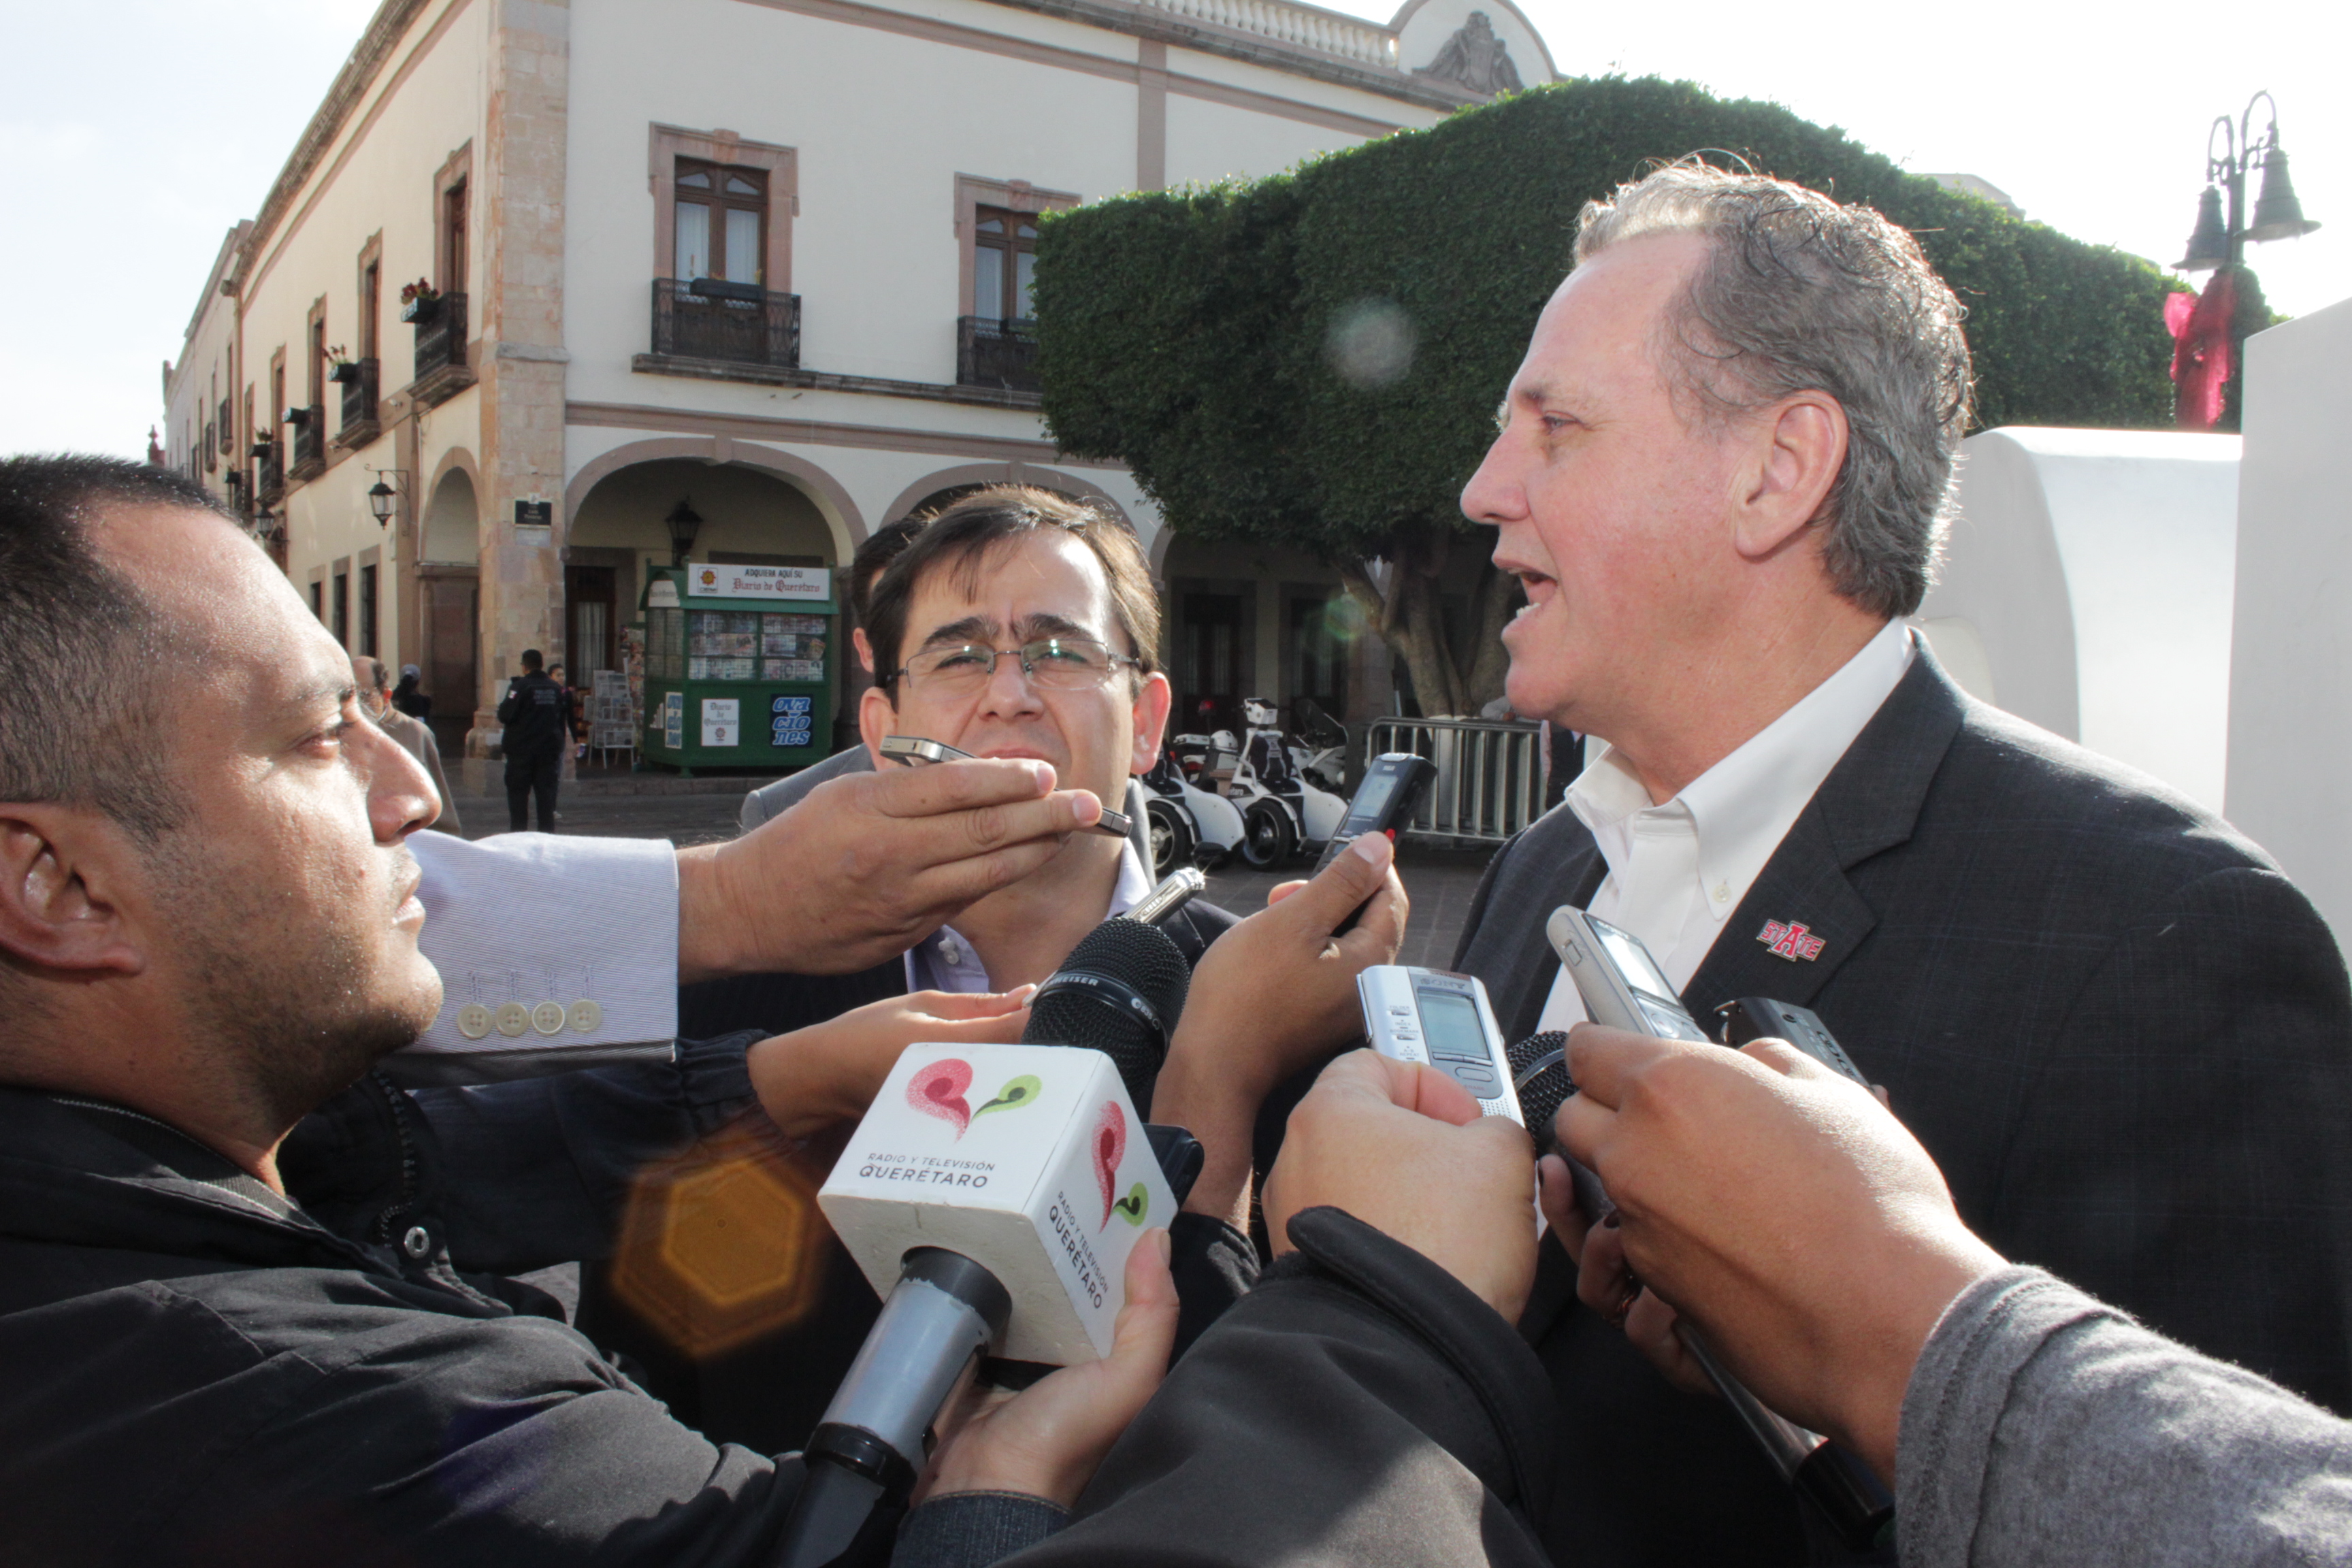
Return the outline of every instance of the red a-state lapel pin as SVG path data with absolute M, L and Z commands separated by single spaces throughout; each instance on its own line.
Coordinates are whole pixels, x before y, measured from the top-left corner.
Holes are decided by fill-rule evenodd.
M 1758 938 L 1773 954 L 1790 962 L 1816 960 L 1825 946 L 1824 939 L 1811 933 L 1806 924 L 1770 921 L 1765 924 Z

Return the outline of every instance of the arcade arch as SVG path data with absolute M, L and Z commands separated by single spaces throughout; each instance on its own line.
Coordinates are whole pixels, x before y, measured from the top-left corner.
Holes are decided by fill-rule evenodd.
M 637 604 L 649 571 L 670 565 L 675 550 L 667 519 L 683 502 L 701 519 L 688 556 L 692 560 L 725 563 L 837 567 L 843 564 L 835 531 L 815 500 L 796 483 L 763 468 L 688 456 L 664 456 L 617 467 L 597 478 L 572 507 L 565 554 L 566 637 L 572 679 L 583 686 L 596 668 L 621 668 L 619 629 L 638 618 Z

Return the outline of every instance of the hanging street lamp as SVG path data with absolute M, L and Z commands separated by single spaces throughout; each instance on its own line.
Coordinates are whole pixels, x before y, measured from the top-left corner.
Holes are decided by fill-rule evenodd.
M 2253 274 L 2243 263 L 2244 244 L 2300 237 L 2321 226 L 2304 216 L 2280 140 L 2276 100 L 2265 90 L 2255 93 L 2238 122 L 2219 116 L 2209 132 L 2207 182 L 2185 254 L 2175 265 L 2181 271 L 2214 273 L 2200 297 L 2174 296 L 2167 305 L 2167 320 L 2175 338 L 2176 421 L 2184 429 L 2205 430 L 2236 426 L 2230 395 L 2243 339 L 2269 323 L 2269 311 Z M 2247 176 L 2259 166 L 2263 182 L 2249 221 L 2245 201 Z M 2257 134 L 2252 117 L 2267 105 L 2267 121 Z

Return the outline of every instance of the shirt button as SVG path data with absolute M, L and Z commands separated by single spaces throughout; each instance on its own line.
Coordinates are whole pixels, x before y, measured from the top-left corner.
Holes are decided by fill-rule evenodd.
M 501 1005 L 495 1012 L 496 1027 L 501 1035 L 510 1037 L 521 1036 L 530 1026 L 530 1012 L 519 1002 L 510 1001 Z
M 602 1026 L 602 1005 L 594 1000 L 582 999 L 572 1004 L 569 1012 L 570 1026 L 575 1032 L 593 1033 Z
M 431 1249 L 431 1237 L 425 1226 L 416 1226 L 409 1228 L 401 1239 L 402 1249 L 411 1259 L 423 1260 Z
M 492 1028 L 491 1014 L 488 1008 L 478 1004 L 470 1004 L 460 1008 L 457 1017 L 457 1026 L 462 1036 L 467 1039 L 478 1040 L 486 1037 Z
M 1713 899 L 1718 902 L 1727 901 L 1729 895 L 1728 884 L 1719 882 L 1713 890 Z
M 569 1013 L 563 1005 L 551 1001 L 543 1001 L 532 1010 L 531 1020 L 533 1027 L 541 1035 L 552 1036 L 561 1032 L 565 1026 Z
M 963 961 L 963 951 L 961 943 L 951 934 L 941 938 L 940 952 L 944 962 L 950 967 L 961 965 Z

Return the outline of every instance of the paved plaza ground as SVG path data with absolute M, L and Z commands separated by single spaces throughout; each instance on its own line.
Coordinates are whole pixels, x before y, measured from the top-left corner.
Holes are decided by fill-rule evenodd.
M 615 837 L 663 837 L 681 846 L 719 841 L 735 837 L 741 795 L 759 780 L 711 779 L 691 781 L 696 787 L 715 793 L 604 793 L 634 786 L 626 776 L 564 786 L 559 801 L 559 832 Z M 1490 850 L 1454 850 L 1407 843 L 1401 856 L 1402 872 L 1412 907 L 1401 962 L 1443 967 L 1451 956 Z M 1305 861 L 1278 873 L 1253 871 L 1238 861 L 1211 876 L 1205 898 L 1243 915 L 1263 907 L 1266 891 L 1279 882 L 1306 875 L 1310 867 Z M 468 837 L 478 838 L 507 830 L 505 797 L 469 793 L 455 779 L 457 803 Z M 676 788 L 681 781 L 647 779 L 640 788 Z

